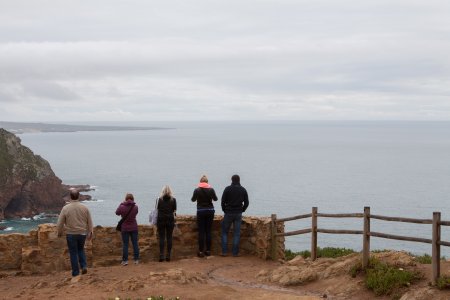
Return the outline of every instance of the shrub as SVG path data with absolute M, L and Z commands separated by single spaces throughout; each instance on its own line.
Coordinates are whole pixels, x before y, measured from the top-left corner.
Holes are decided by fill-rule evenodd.
M 355 253 L 355 251 L 351 249 L 343 248 L 336 248 L 330 247 L 326 247 L 324 248 L 318 248 L 318 254 L 317 252 L 318 257 L 336 258 L 339 257 L 345 256 L 350 254 Z
M 340 248 L 328 247 L 322 248 L 318 247 L 317 250 L 317 257 L 335 258 L 348 255 L 354 253 L 355 251 L 351 249 L 344 248 Z M 307 250 L 302 251 L 298 252 L 293 252 L 289 249 L 285 251 L 285 256 L 286 260 L 290 260 L 299 255 L 300 255 L 305 258 L 307 258 L 311 256 L 311 252 Z
M 361 262 L 356 264 L 350 269 L 350 274 L 352 278 L 354 278 L 360 273 L 363 271 Z
M 431 264 L 432 262 L 432 257 L 430 255 L 426 254 L 425 254 L 421 256 L 415 256 L 415 260 L 419 263 L 424 264 Z
M 390 295 L 394 291 L 402 287 L 409 286 L 413 280 L 418 279 L 421 277 L 419 273 L 412 272 L 399 268 L 395 268 L 379 261 L 375 259 L 371 258 L 369 265 L 369 267 L 366 271 L 366 277 L 365 281 L 366 287 L 374 291 L 375 294 L 379 296 L 382 295 Z
M 294 252 L 288 249 L 286 250 L 285 251 L 285 258 L 286 260 L 290 260 L 294 258 L 299 255 L 300 255 L 305 258 L 310 257 L 310 251 L 304 250 L 306 251 Z
M 375 249 L 370 251 L 373 253 L 382 253 L 391 251 L 392 250 L 384 249 Z
M 437 281 L 436 286 L 440 289 L 449 289 L 450 287 L 450 277 L 448 276 L 442 276 L 444 277 L 439 277 Z

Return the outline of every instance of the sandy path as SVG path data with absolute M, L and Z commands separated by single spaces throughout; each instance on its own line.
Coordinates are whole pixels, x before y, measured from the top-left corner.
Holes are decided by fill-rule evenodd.
M 0 280 L 0 299 L 114 299 L 115 297 L 137 299 L 145 299 L 153 295 L 162 295 L 166 297 L 179 297 L 183 299 L 298 299 L 306 300 L 320 299 L 301 291 L 263 284 L 258 282 L 255 277 L 260 270 L 277 266 L 279 264 L 269 261 L 265 261 L 252 257 L 224 257 L 213 256 L 207 259 L 200 259 L 196 257 L 169 262 L 156 262 L 142 263 L 138 265 L 101 267 L 92 268 L 76 282 L 72 282 L 69 271 L 59 272 L 48 275 L 38 276 L 6 276 Z

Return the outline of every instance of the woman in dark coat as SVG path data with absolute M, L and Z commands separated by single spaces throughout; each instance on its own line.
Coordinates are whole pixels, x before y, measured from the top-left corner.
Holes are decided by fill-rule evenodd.
M 157 227 L 159 239 L 160 254 L 159 263 L 165 260 L 169 262 L 171 258 L 172 242 L 172 237 L 175 224 L 175 219 L 176 211 L 177 207 L 176 200 L 173 196 L 171 188 L 167 185 L 165 185 L 162 190 L 157 204 L 158 213 L 157 222 Z M 166 256 L 164 255 L 165 241 L 166 239 L 167 243 L 167 252 Z
M 200 257 L 209 256 L 211 255 L 211 230 L 213 222 L 215 210 L 214 211 L 213 201 L 217 201 L 218 199 L 214 190 L 208 183 L 208 179 L 206 175 L 203 175 L 200 179 L 198 186 L 193 192 L 192 201 L 197 203 L 197 215 L 198 237 L 198 251 L 197 255 Z
M 139 263 L 139 258 L 138 235 L 138 228 L 137 224 L 136 217 L 138 213 L 138 207 L 134 201 L 134 197 L 131 193 L 127 193 L 125 197 L 125 201 L 120 204 L 116 211 L 116 215 L 120 215 L 123 219 L 126 215 L 126 218 L 122 225 L 121 230 L 123 245 L 122 265 L 124 266 L 128 265 L 128 247 L 130 237 L 133 247 L 134 261 L 135 265 Z

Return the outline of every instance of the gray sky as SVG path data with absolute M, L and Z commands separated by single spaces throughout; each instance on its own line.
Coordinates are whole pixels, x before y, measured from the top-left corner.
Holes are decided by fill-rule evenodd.
M 450 120 L 450 1 L 382 0 L 303 1 L 261 0 L 194 1 L 104 0 L 76 1 L 62 0 L 0 0 L 0 121 L 103 121 L 214 120 L 350 120 L 354 119 L 381 120 Z

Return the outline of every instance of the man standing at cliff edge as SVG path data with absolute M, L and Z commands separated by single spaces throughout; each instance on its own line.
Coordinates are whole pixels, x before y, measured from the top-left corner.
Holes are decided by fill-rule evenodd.
M 80 203 L 79 198 L 80 193 L 76 190 L 71 190 L 70 194 L 71 200 L 68 204 L 63 207 L 59 216 L 57 224 L 58 233 L 58 237 L 61 237 L 63 233 L 63 229 L 65 228 L 67 244 L 68 246 L 73 277 L 80 275 L 80 266 L 83 274 L 87 274 L 87 267 L 86 256 L 84 250 L 85 241 L 91 239 L 93 234 L 93 225 L 90 213 L 87 207 Z
M 232 182 L 230 186 L 226 187 L 221 198 L 221 204 L 224 215 L 222 223 L 222 256 L 227 256 L 228 248 L 228 233 L 232 223 L 233 225 L 233 230 L 232 253 L 235 257 L 239 255 L 240 229 L 242 218 L 242 214 L 247 208 L 249 204 L 248 195 L 246 189 L 240 185 L 240 179 L 239 175 L 233 175 L 231 178 Z

